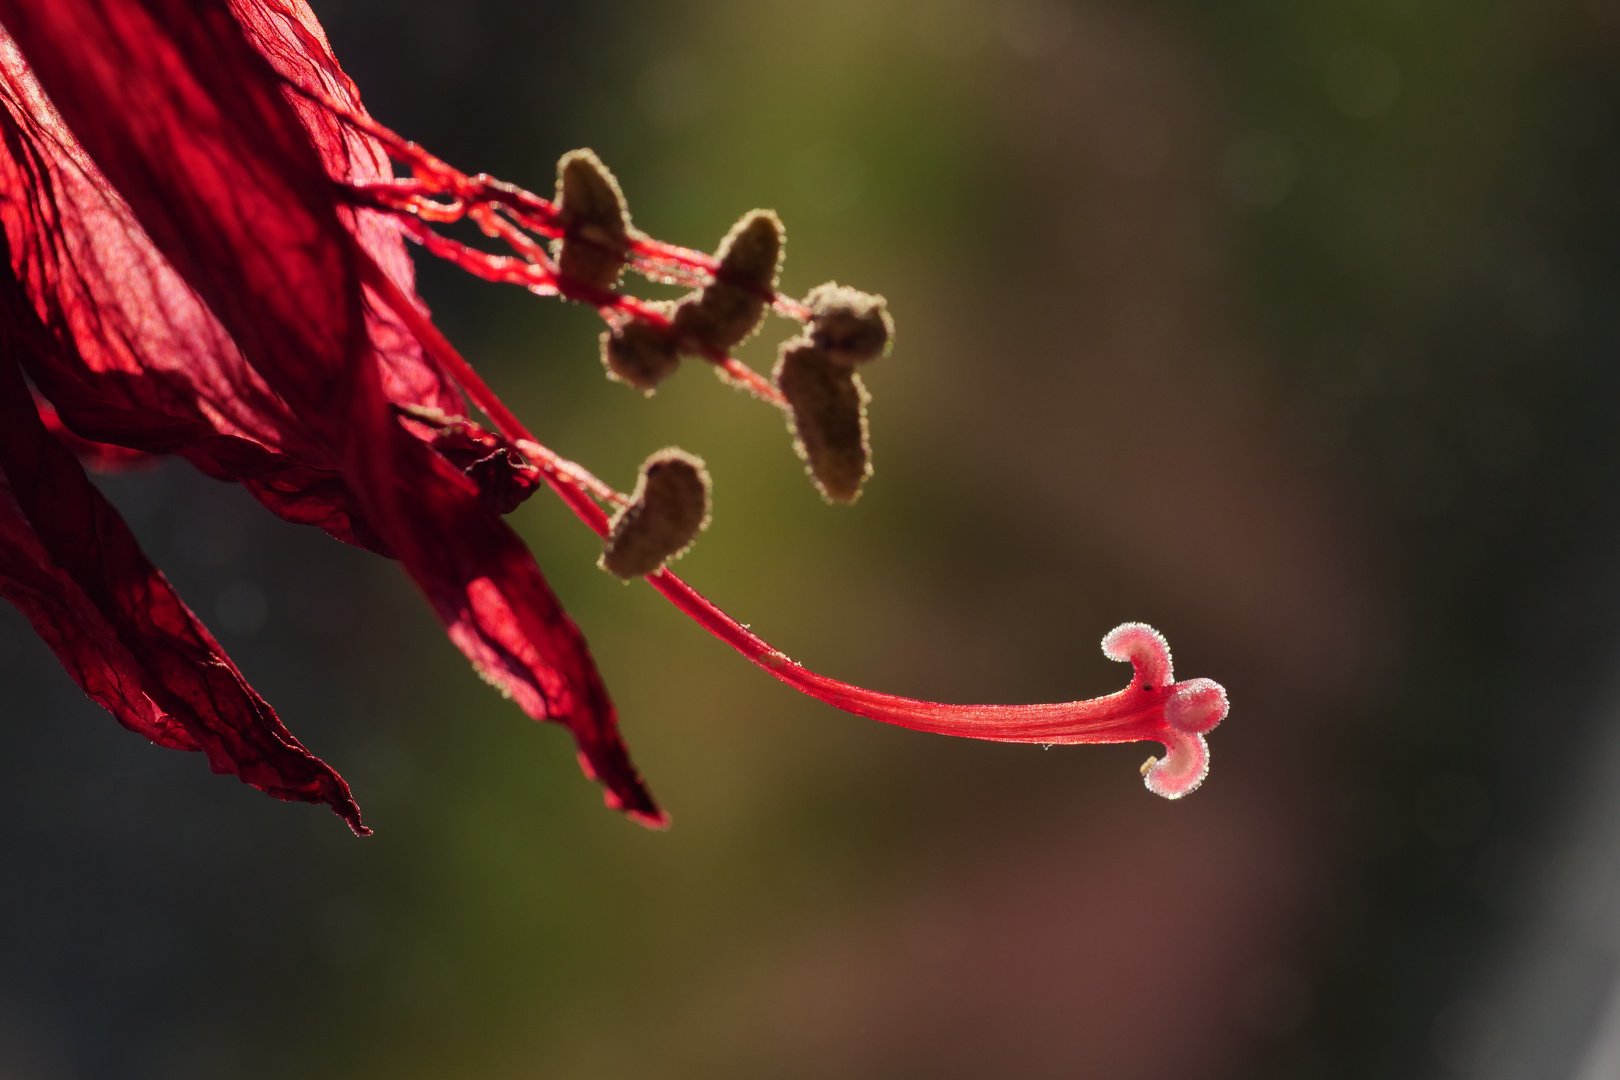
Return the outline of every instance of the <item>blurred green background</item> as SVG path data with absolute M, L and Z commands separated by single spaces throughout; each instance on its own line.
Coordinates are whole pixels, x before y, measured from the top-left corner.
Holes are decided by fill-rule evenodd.
M 1620 739 L 1620 366 L 1620 5 L 1608 0 L 864 0 L 566 4 L 521 0 L 323 0 L 315 8 L 377 117 L 459 165 L 547 191 L 560 153 L 593 146 L 620 176 L 638 225 L 663 239 L 709 249 L 744 210 L 772 206 L 788 223 L 787 292 L 832 279 L 886 294 L 900 327 L 894 354 L 868 371 L 877 473 L 855 509 L 825 507 L 804 477 L 780 417 L 692 364 L 648 401 L 601 376 L 595 316 L 421 262 L 422 288 L 444 328 L 543 440 L 625 488 L 645 454 L 673 442 L 706 458 L 715 481 L 715 521 L 679 571 L 790 655 L 826 673 L 888 691 L 957 702 L 1064 700 L 1117 690 L 1126 676 L 1094 644 L 1116 622 L 1148 620 L 1170 637 L 1182 677 L 1217 677 L 1233 698 L 1205 788 L 1175 804 L 1141 790 L 1142 746 L 1051 750 L 950 741 L 863 722 L 796 696 L 713 641 L 643 586 L 621 586 L 594 568 L 597 541 L 543 493 L 513 516 L 596 651 L 639 764 L 676 824 L 652 834 L 605 810 L 561 730 L 532 724 L 473 677 L 397 567 L 272 519 L 245 496 L 175 466 L 102 480 L 150 550 L 298 735 L 348 777 L 377 835 L 362 842 L 315 808 L 278 804 L 124 732 L 80 696 L 14 613 L 0 622 L 6 748 L 0 775 L 0 1078 L 991 1078 L 1464 1077 L 1593 1080 L 1620 1075 Z M 790 326 L 777 320 L 742 355 L 764 370 Z

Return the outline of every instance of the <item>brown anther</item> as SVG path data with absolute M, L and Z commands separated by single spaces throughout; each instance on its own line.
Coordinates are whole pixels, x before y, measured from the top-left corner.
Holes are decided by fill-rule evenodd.
M 807 463 L 818 488 L 828 500 L 851 503 L 858 499 L 863 482 L 871 473 L 866 406 L 869 398 L 858 376 L 847 366 L 834 361 L 820 346 L 802 337 L 783 343 L 772 378 L 789 403 L 796 450 Z
M 610 377 L 649 394 L 678 368 L 680 359 L 675 336 L 671 328 L 658 326 L 641 319 L 632 319 L 622 325 L 608 330 L 601 335 L 602 358 Z
M 650 456 L 643 465 L 632 501 L 615 515 L 599 566 L 624 580 L 655 573 L 669 560 L 683 554 L 708 521 L 710 479 L 701 460 L 676 448 L 666 448 Z
M 829 282 L 812 289 L 804 301 L 812 316 L 809 332 L 811 339 L 826 352 L 831 360 L 849 365 L 867 362 L 886 353 L 893 335 L 893 321 L 887 310 L 885 298 Z
M 600 288 L 612 288 L 627 261 L 629 220 L 627 205 L 617 180 L 590 149 L 570 151 L 559 160 L 556 199 L 560 221 L 567 234 L 552 245 L 561 275 Z
M 758 328 L 776 284 L 785 233 L 781 221 L 773 211 L 755 210 L 744 216 L 723 239 L 717 252 L 720 265 L 715 281 L 679 301 L 673 320 L 678 336 L 689 350 L 700 353 L 707 349 L 725 353 L 748 338 Z
M 773 211 L 756 209 L 743 216 L 722 240 L 717 251 L 721 277 L 749 285 L 766 292 L 774 290 L 781 260 L 785 229 L 780 219 Z

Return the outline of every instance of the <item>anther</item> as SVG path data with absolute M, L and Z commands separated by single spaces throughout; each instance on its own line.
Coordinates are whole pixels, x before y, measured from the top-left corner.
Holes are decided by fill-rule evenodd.
M 710 479 L 701 460 L 676 448 L 668 448 L 651 455 L 643 465 L 631 503 L 620 510 L 611 523 L 609 536 L 598 566 L 626 580 L 656 572 L 687 549 L 708 521 Z
M 603 289 L 610 288 L 615 284 L 627 260 L 629 217 L 627 205 L 617 180 L 590 149 L 581 149 L 565 154 L 559 161 L 556 199 L 560 221 L 567 234 L 552 247 L 561 275 Z
M 817 486 L 828 500 L 851 503 L 858 499 L 863 482 L 871 473 L 866 406 L 869 398 L 858 376 L 850 368 L 831 359 L 821 347 L 802 337 L 782 344 L 773 378 L 789 405 L 796 450 L 806 462 Z
M 632 319 L 601 334 L 602 358 L 610 377 L 649 394 L 678 368 L 680 359 L 674 334 L 668 326 L 661 327 L 641 319 Z
M 887 310 L 885 298 L 829 282 L 812 290 L 803 302 L 811 313 L 810 337 L 832 360 L 849 365 L 864 363 L 887 353 L 893 334 L 893 321 Z
M 678 337 L 695 351 L 711 350 L 725 353 L 748 338 L 758 328 L 776 284 L 785 234 L 781 221 L 774 212 L 755 209 L 736 223 L 721 243 L 717 253 L 720 266 L 714 281 L 679 301 L 673 320 Z

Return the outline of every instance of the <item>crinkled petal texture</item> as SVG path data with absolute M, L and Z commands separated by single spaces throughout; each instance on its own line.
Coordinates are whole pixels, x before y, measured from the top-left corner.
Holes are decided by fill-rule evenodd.
M 663 821 L 618 736 L 615 714 L 580 632 L 561 609 L 524 546 L 458 467 L 399 424 L 399 407 L 465 412 L 459 391 L 424 360 L 418 342 L 360 283 L 370 262 L 413 298 L 410 265 L 397 232 L 382 217 L 341 204 L 333 181 L 387 177 L 383 151 L 284 86 L 291 79 L 358 109 L 353 87 L 334 62 L 308 8 L 289 0 L 0 0 L 0 20 L 12 38 L 0 42 L 1 216 L 24 312 L 0 326 L 7 338 L 27 344 L 19 353 L 29 375 L 75 434 L 102 443 L 183 455 L 213 475 L 242 481 L 275 512 L 400 558 L 478 671 L 533 716 L 566 724 L 612 804 L 651 824 Z
M 358 834 L 366 831 L 345 781 L 292 738 L 269 705 L 247 683 L 219 645 L 142 552 L 124 522 L 91 483 L 73 453 L 50 436 L 38 414 L 16 361 L 20 349 L 13 339 L 0 357 L 0 468 L 5 478 L 0 496 L 0 591 L 26 615 L 88 695 L 109 709 L 123 724 L 165 746 L 205 752 L 214 771 L 237 774 L 246 782 L 276 797 L 329 804 Z M 16 280 L 0 277 L 0 310 L 7 326 L 28 319 Z
M 0 191 L 0 221 L 10 248 L 11 266 L 45 332 L 24 360 L 35 384 L 50 398 L 66 428 L 93 441 L 185 456 L 212 476 L 240 480 L 271 508 L 294 521 L 320 525 L 344 539 L 378 546 L 362 522 L 353 522 L 354 505 L 334 459 L 316 442 L 305 437 L 295 416 L 249 364 L 205 305 L 155 249 L 116 193 L 67 131 L 9 38 L 0 38 Z M 14 338 L 39 328 L 7 326 Z

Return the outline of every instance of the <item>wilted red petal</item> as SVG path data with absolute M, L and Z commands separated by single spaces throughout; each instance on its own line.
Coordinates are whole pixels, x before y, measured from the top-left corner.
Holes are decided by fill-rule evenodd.
M 202 749 L 215 772 L 231 773 L 276 798 L 329 804 L 358 833 L 366 832 L 345 781 L 292 737 L 266 702 L 251 689 L 224 651 L 145 556 L 122 519 L 89 480 L 74 455 L 49 435 L 38 415 L 13 354 L 0 358 L 0 468 L 36 542 L 30 546 L 22 523 L 7 507 L 6 531 L 18 544 L 6 557 L 12 565 L 32 557 L 40 571 L 31 580 L 14 571 L 9 575 L 29 617 L 45 623 L 68 671 L 128 725 L 165 745 Z M 14 280 L 0 277 L 0 333 L 11 339 L 23 304 Z M 128 678 L 132 673 L 156 712 L 145 709 Z M 76 615 L 85 620 L 74 632 L 62 624 Z M 54 596 L 44 587 L 47 576 L 61 583 Z
M 605 786 L 608 804 L 649 825 L 661 826 L 667 821 L 634 768 L 618 730 L 616 712 L 580 631 L 563 610 L 520 538 L 485 505 L 476 482 L 400 428 L 386 412 L 371 433 L 376 443 L 393 449 L 393 459 L 367 459 L 380 470 L 367 489 L 389 508 L 372 513 L 445 624 L 451 639 L 469 658 L 480 675 L 511 698 L 531 717 L 559 721 L 574 734 L 585 770 Z
M 362 117 L 367 114 L 356 87 L 339 65 L 313 12 L 303 0 L 231 0 L 231 8 L 255 49 L 268 60 L 280 76 L 296 86 L 313 89 Z M 384 394 L 392 401 L 437 409 L 450 414 L 464 413 L 467 406 L 457 386 L 424 357 L 422 346 L 390 309 L 367 294 L 367 331 L 381 367 Z M 391 181 L 394 176 L 391 162 L 382 145 L 301 94 L 288 93 L 287 97 L 302 122 L 331 179 L 357 185 Z M 392 215 L 344 204 L 339 207 L 339 217 L 367 254 L 403 292 L 414 295 L 415 268 L 396 219 Z
M 54 406 L 36 396 L 35 404 L 44 426 L 55 439 L 72 452 L 88 467 L 99 472 L 115 472 L 149 467 L 158 463 L 159 457 L 143 451 L 84 438 L 65 426 Z
M 0 473 L 0 594 L 21 611 L 84 692 L 114 715 L 123 725 L 163 747 L 193 751 L 200 749 L 181 725 L 159 707 L 145 691 L 145 672 L 102 613 L 67 573 L 55 566 L 14 499 L 9 483 Z
M 183 456 L 212 477 L 243 482 L 263 503 L 288 520 L 320 526 L 342 540 L 381 550 L 383 546 L 360 517 L 335 461 L 319 444 L 312 442 L 191 289 L 158 254 L 126 206 L 67 131 L 10 40 L 0 31 L 0 221 L 9 242 L 12 268 L 27 293 L 39 325 L 25 328 L 37 339 L 22 358 L 31 379 L 50 400 L 68 433 L 93 442 Z
M 309 428 L 341 419 L 348 381 L 347 360 L 364 343 L 379 351 L 385 391 L 393 397 L 456 412 L 466 409 L 453 387 L 421 359 L 420 348 L 388 312 L 363 313 L 358 289 L 331 290 L 353 263 L 355 242 L 408 291 L 413 273 L 397 228 L 382 215 L 338 206 L 332 180 L 367 182 L 392 176 L 381 150 L 299 99 L 302 115 L 284 99 L 285 87 L 265 56 L 273 57 L 285 74 L 341 98 L 352 98 L 352 86 L 333 62 L 306 7 L 289 4 L 240 3 L 239 14 L 251 23 L 252 43 L 226 3 L 203 0 L 81 0 L 43 5 L 7 0 L 0 14 L 73 134 L 126 202 L 160 252 L 200 294 L 260 375 Z
M 283 98 L 274 72 L 251 46 L 225 4 L 184 0 L 63 0 L 46 4 L 4 0 L 0 16 L 69 129 L 124 201 L 163 257 L 205 302 L 268 388 L 318 444 L 339 447 L 349 399 L 350 366 L 367 348 L 359 292 L 352 281 L 353 244 L 337 222 L 330 182 L 302 124 Z
M 362 301 L 356 265 L 376 262 L 347 229 L 327 169 L 333 148 L 317 153 L 274 72 L 224 6 L 197 0 L 62 0 L 46 5 L 0 0 L 0 15 L 66 122 L 164 257 L 203 299 L 319 460 L 335 460 L 379 537 L 405 564 L 473 664 L 533 716 L 565 723 L 615 804 L 649 823 L 663 819 L 627 760 L 612 708 L 579 631 L 561 610 L 520 540 L 481 502 L 474 483 L 399 427 L 389 394 L 399 392 L 398 366 L 380 363 Z

